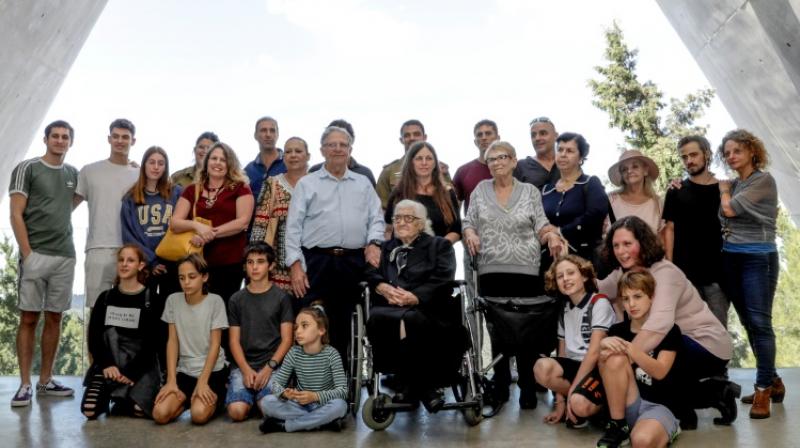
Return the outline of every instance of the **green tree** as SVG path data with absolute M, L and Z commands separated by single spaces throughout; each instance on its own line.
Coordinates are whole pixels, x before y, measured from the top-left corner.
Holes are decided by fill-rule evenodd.
M 680 137 L 692 134 L 706 135 L 706 127 L 697 125 L 696 121 L 702 117 L 714 95 L 713 89 L 702 89 L 681 99 L 671 98 L 668 106 L 663 100 L 664 94 L 652 81 L 641 82 L 636 73 L 638 49 L 631 50 L 624 41 L 622 30 L 616 23 L 605 34 L 607 45 L 605 52 L 606 65 L 595 67 L 601 78 L 589 80 L 589 85 L 595 98 L 592 103 L 609 115 L 609 126 L 624 132 L 625 146 L 639 150 L 654 160 L 662 172 L 655 184 L 656 190 L 663 192 L 668 181 L 682 176 L 682 166 L 675 148 Z
M 3 265 L 0 271 L 0 375 L 15 375 L 19 373 L 19 367 L 17 363 L 15 342 L 19 321 L 17 281 L 18 265 L 18 255 L 14 247 L 6 237 L 0 244 L 0 252 L 2 252 Z M 54 373 L 58 375 L 81 375 L 83 371 L 83 320 L 80 314 L 71 310 L 65 313 L 62 319 L 62 331 L 59 352 L 55 360 Z M 41 366 L 40 346 L 37 342 L 35 347 L 32 370 L 35 373 L 39 371 Z M 39 342 L 44 319 L 40 319 L 36 334 Z

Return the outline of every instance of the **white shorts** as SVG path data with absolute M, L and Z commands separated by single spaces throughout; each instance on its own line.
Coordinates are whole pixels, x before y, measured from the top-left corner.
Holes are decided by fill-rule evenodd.
M 73 281 L 76 258 L 43 254 L 32 251 L 24 261 L 19 262 L 18 307 L 21 311 L 40 312 L 45 311 L 57 313 L 63 313 L 71 307 Z
M 117 254 L 120 248 L 99 248 L 97 249 L 91 249 L 86 251 L 85 266 L 85 298 L 86 306 L 92 309 L 98 297 L 103 291 L 112 288 L 114 280 L 116 276 L 116 270 Z

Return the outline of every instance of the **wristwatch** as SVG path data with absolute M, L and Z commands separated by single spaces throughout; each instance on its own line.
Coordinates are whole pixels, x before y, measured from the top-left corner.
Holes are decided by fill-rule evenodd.
M 277 369 L 280 365 L 280 363 L 273 359 L 270 359 L 266 364 L 273 370 Z
M 369 243 L 370 245 L 374 245 L 378 247 L 379 248 L 381 248 L 383 241 L 378 239 L 372 239 L 374 240 L 370 240 Z

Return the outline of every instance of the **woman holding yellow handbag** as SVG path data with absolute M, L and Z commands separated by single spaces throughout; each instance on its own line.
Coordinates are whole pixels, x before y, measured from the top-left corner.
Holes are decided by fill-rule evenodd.
M 248 181 L 234 152 L 226 143 L 218 142 L 213 145 L 206 155 L 201 169 L 193 184 L 187 186 L 178 202 L 170 224 L 172 230 L 177 233 L 186 232 L 195 232 L 190 241 L 193 246 L 202 248 L 204 257 L 209 266 L 209 290 L 221 296 L 226 304 L 231 294 L 239 290 L 243 279 L 242 256 L 247 240 L 246 232 L 253 212 L 254 200 Z M 211 222 L 204 223 L 193 218 L 203 218 Z
M 255 215 L 251 235 L 251 242 L 261 241 L 265 242 L 274 248 L 277 256 L 275 266 L 270 273 L 270 280 L 288 293 L 292 293 L 289 267 L 285 265 L 285 230 L 288 211 L 294 188 L 299 179 L 307 174 L 310 155 L 307 144 L 304 140 L 298 137 L 291 137 L 284 143 L 284 161 L 288 172 L 270 177 L 264 182 L 256 204 Z

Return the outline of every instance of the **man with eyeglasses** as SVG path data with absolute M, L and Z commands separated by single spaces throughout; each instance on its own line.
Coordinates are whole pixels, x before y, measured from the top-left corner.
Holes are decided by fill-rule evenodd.
M 184 188 L 194 182 L 194 177 L 197 167 L 202 166 L 206 154 L 209 148 L 215 143 L 219 142 L 218 136 L 212 132 L 203 132 L 197 139 L 193 152 L 195 159 L 194 165 L 182 169 L 172 174 L 171 179 L 172 183 L 180 186 Z
M 351 155 L 349 159 L 347 167 L 350 171 L 363 175 L 368 178 L 373 187 L 377 185 L 373 173 L 367 166 L 359 164 L 352 156 L 352 147 L 351 149 Z M 333 126 L 345 129 L 350 135 L 354 143 L 355 136 L 354 129 L 350 123 L 343 119 L 338 119 L 332 121 L 328 126 Z M 318 171 L 325 163 L 314 164 L 309 170 L 309 174 Z
M 330 320 L 330 344 L 339 351 L 346 366 L 350 331 L 349 324 L 354 305 L 360 294 L 360 287 L 366 262 L 378 267 L 385 226 L 379 199 L 368 178 L 348 169 L 352 147 L 352 136 L 343 128 L 330 126 L 322 133 L 321 150 L 325 162 L 320 169 L 301 178 L 295 187 L 288 214 L 286 232 L 286 265 L 290 267 L 293 292 L 297 300 L 293 301 L 296 311 L 317 301 L 321 301 Z
M 264 180 L 269 177 L 286 172 L 287 170 L 283 160 L 283 151 L 276 146 L 279 135 L 279 128 L 276 120 L 269 116 L 265 116 L 258 119 L 255 126 L 254 137 L 259 146 L 259 152 L 254 160 L 248 163 L 245 167 L 245 171 L 249 179 L 252 193 L 257 200 L 260 193 Z
M 494 121 L 486 119 L 477 122 L 473 129 L 474 137 L 474 142 L 479 151 L 477 158 L 458 168 L 453 179 L 453 185 L 458 199 L 463 202 L 465 216 L 469 206 L 469 199 L 472 192 L 479 182 L 486 179 L 491 179 L 491 174 L 484 158 L 485 152 L 489 145 L 500 138 L 497 125 Z
M 529 123 L 531 139 L 535 152 L 534 157 L 529 156 L 519 161 L 514 171 L 514 177 L 523 182 L 532 184 L 541 189 L 544 185 L 549 183 L 554 185 L 560 177 L 560 173 L 555 163 L 555 147 L 558 134 L 552 121 L 547 117 L 542 116 L 534 119 Z
M 399 182 L 402 174 L 402 170 L 405 157 L 401 157 L 384 166 L 379 176 L 376 189 L 381 200 L 383 209 L 386 209 L 391 192 Z M 418 119 L 409 119 L 401 125 L 399 141 L 403 144 L 405 153 L 407 153 L 411 145 L 419 141 L 428 141 L 424 126 Z M 450 178 L 448 165 L 441 161 L 439 161 L 440 170 L 443 177 L 443 182 L 446 186 L 452 184 L 452 179 Z

